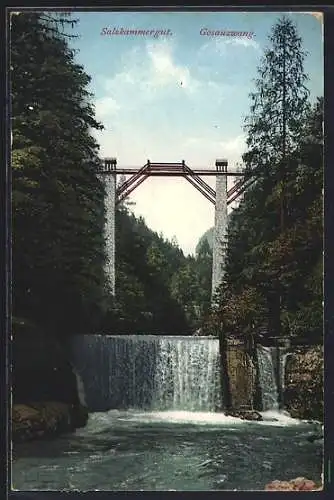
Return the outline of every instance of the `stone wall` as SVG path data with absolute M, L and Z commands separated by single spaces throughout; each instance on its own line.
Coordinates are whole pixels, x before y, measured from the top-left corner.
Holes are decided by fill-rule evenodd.
M 288 352 L 285 366 L 284 385 L 282 391 L 283 407 L 294 418 L 323 421 L 323 348 L 319 346 L 295 346 L 291 349 L 285 349 L 280 353 Z M 228 342 L 225 356 L 229 381 L 231 409 L 236 410 L 244 408 L 251 408 L 262 409 L 260 388 L 258 378 L 258 369 L 256 361 L 256 355 L 252 356 L 244 343 L 240 341 Z
M 231 397 L 231 406 L 233 409 L 248 408 L 252 408 L 256 389 L 256 371 L 254 363 L 244 344 L 233 345 L 229 344 L 227 348 L 226 358 L 227 362 L 227 367 Z
M 323 354 L 323 346 L 315 346 L 313 347 L 298 347 L 294 348 L 294 352 L 289 355 L 286 361 L 285 375 L 283 397 L 284 406 L 293 418 L 311 419 L 323 421 L 323 369 L 324 365 Z

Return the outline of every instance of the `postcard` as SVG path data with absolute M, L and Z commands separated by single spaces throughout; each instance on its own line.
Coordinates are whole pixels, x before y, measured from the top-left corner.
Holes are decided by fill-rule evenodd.
M 223 491 L 322 490 L 324 481 L 323 430 L 323 103 L 324 95 L 323 14 L 315 12 L 195 11 L 38 10 L 24 9 L 9 12 L 10 55 L 9 70 L 11 96 L 12 248 L 13 289 L 11 399 L 11 489 L 18 491 Z

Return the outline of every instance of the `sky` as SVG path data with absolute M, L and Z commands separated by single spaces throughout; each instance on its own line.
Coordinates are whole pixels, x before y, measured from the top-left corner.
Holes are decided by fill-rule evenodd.
M 91 77 L 90 89 L 97 119 L 104 125 L 105 130 L 94 133 L 100 146 L 100 157 L 116 157 L 118 167 L 142 167 L 148 159 L 152 162 L 185 162 L 189 167 L 215 168 L 216 158 L 227 158 L 230 170 L 235 169 L 245 149 L 244 120 L 250 109 L 249 93 L 255 89 L 254 81 L 271 29 L 282 13 L 202 12 L 76 12 L 73 16 L 79 20 L 75 30 L 80 36 L 69 43 L 78 50 L 76 59 Z M 183 178 L 150 177 L 130 195 L 130 199 L 134 204 L 132 209 L 136 216 L 143 216 L 148 226 L 170 240 L 175 239 L 185 254 L 193 254 L 199 239 L 206 230 L 214 225 L 214 206 Z M 318 18 L 307 13 L 287 13 L 295 22 L 307 53 L 304 68 L 309 77 L 308 87 L 312 101 L 323 94 L 323 44 L 322 25 Z M 103 35 L 103 28 L 130 29 L 170 30 L 170 34 L 165 36 Z M 204 27 L 208 30 L 235 31 L 254 34 L 250 36 L 231 37 L 202 35 Z M 205 177 L 206 181 L 215 188 L 215 177 Z M 231 176 L 227 185 L 234 185 Z

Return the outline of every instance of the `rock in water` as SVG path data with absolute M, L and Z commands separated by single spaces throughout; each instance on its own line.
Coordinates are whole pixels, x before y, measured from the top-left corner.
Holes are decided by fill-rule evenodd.
M 238 409 L 234 410 L 230 410 L 224 413 L 228 416 L 231 416 L 245 420 L 260 421 L 264 420 L 263 419 L 262 415 L 258 412 L 254 410 L 245 410 Z
M 314 481 L 307 479 L 303 477 L 299 477 L 289 481 L 285 481 L 275 480 L 265 486 L 265 491 L 279 491 L 277 490 L 286 491 L 318 491 L 322 490 L 322 486 L 318 487 Z
M 312 434 L 312 435 L 307 437 L 307 441 L 312 442 L 310 443 L 318 442 L 322 442 L 323 438 L 323 435 L 321 434 Z

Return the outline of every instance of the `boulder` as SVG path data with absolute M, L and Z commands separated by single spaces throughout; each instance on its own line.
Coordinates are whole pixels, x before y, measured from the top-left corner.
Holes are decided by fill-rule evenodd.
M 307 437 L 307 441 L 312 442 L 310 443 L 319 442 L 323 442 L 324 437 L 323 434 L 319 433 L 315 434 L 313 434 Z
M 318 486 L 314 481 L 307 479 L 303 477 L 299 477 L 289 481 L 285 481 L 275 480 L 265 486 L 265 490 L 270 491 L 279 491 L 277 490 L 286 491 L 319 491 L 323 489 L 322 486 Z
M 27 404 L 14 404 L 12 408 L 12 439 L 14 443 L 36 439 L 47 438 L 58 435 L 62 433 L 71 432 L 77 427 L 85 425 L 88 417 L 87 410 L 83 407 L 79 409 L 79 405 L 74 406 L 58 402 L 50 401 L 48 402 L 38 402 Z
M 262 415 L 258 412 L 254 410 L 234 409 L 236 410 L 229 410 L 224 413 L 228 416 L 231 416 L 245 420 L 260 421 L 264 420 L 263 419 Z

